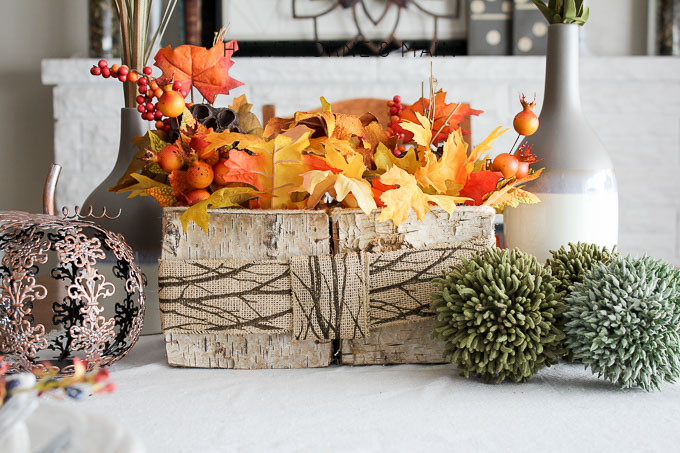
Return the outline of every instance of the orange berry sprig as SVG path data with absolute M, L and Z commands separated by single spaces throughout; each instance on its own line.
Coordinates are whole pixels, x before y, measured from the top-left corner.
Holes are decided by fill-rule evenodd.
M 513 123 L 514 128 L 518 134 L 525 137 L 533 135 L 539 129 L 539 120 L 535 113 L 531 110 L 536 106 L 536 96 L 531 103 L 527 102 L 524 94 L 521 94 L 520 100 L 523 110 L 515 116 Z
M 522 106 L 523 110 L 516 115 L 513 121 L 513 126 L 518 135 L 518 136 L 511 148 L 510 153 L 512 153 L 521 137 L 523 136 L 527 137 L 532 135 L 539 129 L 539 119 L 532 109 L 536 106 L 536 96 L 534 96 L 534 100 L 530 103 L 526 101 L 525 95 L 521 94 L 519 99 Z
M 178 117 L 182 114 L 186 106 L 185 99 L 188 94 L 188 89 L 182 86 L 181 82 L 177 81 L 161 87 L 155 78 L 151 77 L 152 67 L 144 67 L 141 73 L 135 70 L 130 70 L 127 66 L 115 64 L 109 67 L 108 62 L 103 59 L 89 70 L 92 75 L 107 78 L 113 77 L 122 82 L 136 83 L 139 94 L 136 98 L 137 108 L 141 115 L 142 119 L 149 121 L 156 121 L 156 129 L 169 132 L 171 128 L 169 119 Z

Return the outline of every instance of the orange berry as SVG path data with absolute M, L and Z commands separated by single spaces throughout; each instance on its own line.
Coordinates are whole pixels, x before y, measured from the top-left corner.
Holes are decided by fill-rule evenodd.
M 155 90 L 154 89 L 153 94 L 155 97 L 160 99 L 160 98 L 163 94 L 164 93 L 162 89 L 159 88 Z
M 539 127 L 539 120 L 535 113 L 531 110 L 536 106 L 535 98 L 531 103 L 527 102 L 525 96 L 521 95 L 520 100 L 523 110 L 515 116 L 513 123 L 514 128 L 519 135 L 529 136 L 535 133 Z
M 205 189 L 194 189 L 186 194 L 187 200 L 189 205 L 193 205 L 210 197 L 211 194 Z
M 155 80 L 152 80 L 149 85 L 150 89 L 154 91 L 160 88 Z
M 169 173 L 176 170 L 180 170 L 184 165 L 184 159 L 180 153 L 177 147 L 173 145 L 167 145 L 157 154 L 158 162 L 159 166 L 165 171 Z
M 119 68 L 120 70 L 120 65 L 116 64 L 115 64 L 110 67 L 111 72 L 118 72 Z
M 192 187 L 198 189 L 203 189 L 209 186 L 213 183 L 214 173 L 212 167 L 206 163 L 201 161 L 196 161 L 188 168 L 186 177 L 188 184 Z
M 158 120 L 160 121 L 156 121 L 155 125 L 156 129 L 161 130 L 162 130 L 164 125 L 163 121 Z
M 508 153 L 502 153 L 497 156 L 494 160 L 491 167 L 491 171 L 497 171 L 502 173 L 504 178 L 508 179 L 512 177 L 516 174 L 519 169 L 519 161 L 516 156 L 512 155 Z
M 185 107 L 184 99 L 181 94 L 175 91 L 169 91 L 164 93 L 159 97 L 158 108 L 164 116 L 171 118 L 177 117 L 181 115 L 184 111 Z
M 214 181 L 216 184 L 224 186 L 229 182 L 226 178 L 226 176 L 230 171 L 226 165 L 227 159 L 220 159 L 213 167 L 214 177 Z
M 139 77 L 137 73 L 134 71 L 133 71 L 128 74 L 127 79 L 130 82 L 135 83 L 137 82 Z

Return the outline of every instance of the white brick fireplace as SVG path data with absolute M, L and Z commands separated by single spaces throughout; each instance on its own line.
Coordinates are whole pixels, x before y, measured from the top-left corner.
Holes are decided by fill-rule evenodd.
M 680 266 L 680 198 L 677 193 L 680 170 L 680 59 L 648 57 L 599 57 L 582 59 L 582 98 L 586 115 L 609 151 L 614 161 L 620 192 L 620 251 L 634 253 L 648 253 Z M 398 93 L 407 101 L 419 98 L 421 82 L 429 79 L 429 59 L 411 56 L 375 58 L 236 58 L 231 74 L 246 85 L 234 91 L 234 95 L 246 93 L 256 112 L 265 104 L 275 104 L 280 115 L 317 107 L 322 94 L 330 101 L 359 97 L 389 98 Z M 43 60 L 42 79 L 44 84 L 53 85 L 55 130 L 55 161 L 64 167 L 57 197 L 58 206 L 80 204 L 94 187 L 108 174 L 115 160 L 118 146 L 119 112 L 123 99 L 120 82 L 91 77 L 88 71 L 94 60 Z M 544 57 L 448 57 L 433 59 L 435 75 L 441 87 L 449 93 L 448 99 L 465 101 L 487 112 L 472 122 L 473 142 L 478 142 L 497 125 L 511 126 L 514 114 L 519 110 L 518 93 L 536 94 L 541 102 L 543 86 Z M 505 152 L 516 138 L 509 132 L 495 147 L 496 152 Z M 232 99 L 223 95 L 217 104 L 227 105 Z

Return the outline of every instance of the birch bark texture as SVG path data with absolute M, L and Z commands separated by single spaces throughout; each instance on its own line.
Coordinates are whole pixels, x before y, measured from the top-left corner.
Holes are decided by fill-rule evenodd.
M 445 361 L 443 344 L 432 339 L 433 313 L 430 308 L 431 280 L 467 256 L 495 243 L 494 210 L 487 207 L 460 207 L 451 215 L 436 207 L 421 221 L 413 214 L 397 228 L 390 222 L 378 223 L 378 213 L 367 216 L 357 209 L 336 209 L 329 211 L 280 211 L 228 210 L 210 211 L 210 226 L 208 234 L 191 223 L 184 233 L 180 220 L 183 209 L 165 208 L 163 222 L 163 245 L 160 272 L 161 299 L 168 364 L 176 366 L 242 369 L 324 367 L 332 363 L 334 342 L 301 334 L 337 330 L 341 333 L 323 338 L 339 338 L 337 355 L 342 364 L 355 365 L 411 363 L 441 363 Z M 309 266 L 343 268 L 343 272 L 304 273 Z M 329 311 L 316 303 L 318 298 L 337 303 Z M 311 302 L 299 299 L 298 294 L 306 294 L 301 289 L 313 289 Z M 340 285 L 325 280 L 343 274 L 347 282 Z M 326 287 L 333 294 L 320 297 Z M 344 326 L 339 319 L 356 321 Z M 260 261 L 266 271 L 259 270 Z
M 276 260 L 284 262 L 296 256 L 330 255 L 330 240 L 328 215 L 322 211 L 272 210 L 268 211 L 246 210 L 209 210 L 210 224 L 208 235 L 193 223 L 188 224 L 187 233 L 183 232 L 180 217 L 185 210 L 181 208 L 164 208 L 163 229 L 162 260 L 241 260 L 245 261 Z M 168 365 L 175 366 L 245 369 L 326 367 L 331 363 L 333 350 L 331 341 L 318 341 L 314 340 L 294 341 L 291 333 L 257 334 L 200 333 L 165 333 L 165 340 Z M 167 286 L 167 282 L 161 282 L 161 286 Z
M 330 212 L 335 254 L 363 250 L 376 254 L 369 266 L 369 310 L 370 328 L 368 337 L 341 341 L 339 358 L 343 365 L 404 364 L 408 363 L 423 364 L 442 363 L 446 362 L 444 344 L 432 338 L 434 318 L 429 306 L 432 287 L 429 281 L 457 263 L 460 259 L 486 247 L 495 245 L 494 210 L 489 207 L 459 207 L 451 215 L 439 208 L 433 208 L 420 222 L 413 211 L 405 222 L 396 227 L 390 222 L 378 222 L 379 211 L 366 216 L 359 210 L 335 209 Z M 394 273 L 401 276 L 395 285 Z M 416 250 L 428 248 L 426 253 Z

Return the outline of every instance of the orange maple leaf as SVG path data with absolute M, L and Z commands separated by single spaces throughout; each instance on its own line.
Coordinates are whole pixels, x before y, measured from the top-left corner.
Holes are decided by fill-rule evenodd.
M 244 139 L 238 146 L 247 149 L 250 153 L 237 149 L 229 150 L 229 157 L 225 164 L 229 171 L 223 177 L 225 181 L 232 182 L 246 183 L 256 188 L 259 192 L 258 196 L 261 207 L 265 209 L 280 209 L 297 207 L 296 203 L 291 199 L 291 190 L 301 185 L 303 181 L 302 174 L 306 171 L 305 164 L 302 160 L 302 153 L 309 145 L 309 133 L 305 133 L 295 142 L 289 137 L 280 135 L 271 140 L 267 141 L 261 139 L 251 140 L 248 144 Z
M 435 94 L 434 105 L 434 121 L 432 121 L 432 134 L 436 133 L 441 128 L 441 132 L 431 141 L 435 144 L 445 140 L 448 135 L 455 130 L 459 129 L 466 116 L 482 114 L 483 111 L 470 108 L 469 104 L 446 103 L 446 99 L 447 92 L 440 91 Z M 416 102 L 402 110 L 398 115 L 401 121 L 407 121 L 413 123 L 420 124 L 415 112 L 424 115 L 424 110 L 430 108 L 430 99 L 420 98 Z M 392 127 L 395 132 L 405 134 L 405 142 L 409 142 L 413 138 L 413 134 L 409 131 L 403 129 L 399 123 Z M 448 117 L 447 126 L 442 128 Z M 451 112 L 455 112 L 450 118 Z M 464 134 L 469 132 L 463 131 Z
M 385 205 L 381 199 L 382 194 L 387 191 L 392 189 L 396 189 L 399 187 L 396 185 L 388 185 L 381 183 L 379 179 L 375 178 L 370 181 L 372 186 L 371 190 L 375 201 L 378 207 L 384 207 Z
M 186 176 L 186 171 L 175 170 L 171 172 L 168 176 L 168 181 L 172 189 L 172 195 L 179 199 L 186 199 L 185 194 L 192 190 L 187 181 Z
M 193 85 L 210 104 L 214 103 L 217 94 L 228 94 L 230 90 L 244 84 L 239 81 L 230 77 L 228 72 L 233 64 L 231 57 L 234 51 L 238 50 L 237 41 L 231 41 L 225 44 L 221 42 L 209 49 L 202 47 L 190 45 L 182 45 L 173 49 L 169 46 L 159 50 L 155 57 L 155 65 L 163 71 L 162 75 L 158 80 L 159 85 L 166 85 L 172 80 L 181 82 L 184 90 Z
M 502 177 L 502 173 L 488 170 L 476 172 L 471 173 L 467 182 L 459 195 L 463 197 L 472 198 L 464 203 L 467 205 L 472 206 L 480 206 L 483 202 L 483 197 L 487 194 L 495 190 L 498 182 Z

